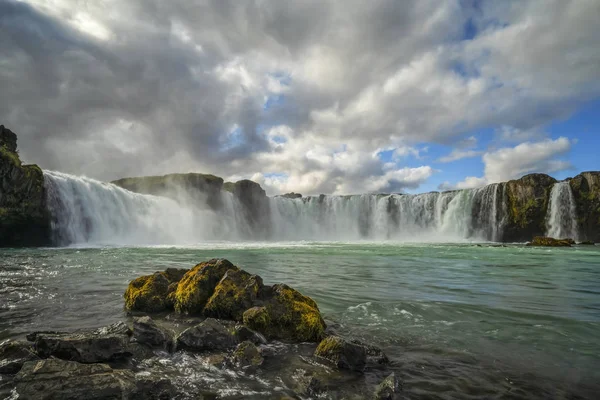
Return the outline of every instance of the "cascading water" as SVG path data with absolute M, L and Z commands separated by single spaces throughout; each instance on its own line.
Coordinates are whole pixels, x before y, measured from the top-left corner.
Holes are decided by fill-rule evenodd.
M 547 236 L 558 238 L 571 238 L 578 241 L 578 233 L 576 215 L 576 207 L 575 200 L 569 182 L 559 182 L 553 185 L 550 195 L 546 222 L 547 226 Z
M 54 221 L 54 233 L 58 244 L 190 244 L 212 240 L 343 240 L 461 241 L 466 239 L 495 241 L 501 240 L 503 224 L 506 219 L 504 184 L 494 184 L 477 189 L 415 195 L 394 194 L 390 195 L 314 196 L 292 199 L 282 197 L 266 198 L 264 207 L 249 209 L 247 205 L 231 193 L 222 191 L 219 207 L 209 207 L 204 199 L 183 196 L 181 189 L 174 198 L 133 193 L 112 184 L 52 171 L 45 171 L 49 207 Z

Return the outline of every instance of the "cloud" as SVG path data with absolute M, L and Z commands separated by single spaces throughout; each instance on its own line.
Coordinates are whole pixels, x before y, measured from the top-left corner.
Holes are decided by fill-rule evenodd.
M 441 157 L 436 161 L 446 163 L 455 161 L 466 158 L 470 158 L 478 156 L 483 153 L 481 151 L 469 150 L 465 150 L 453 149 L 451 153 L 445 156 Z
M 124 176 L 194 171 L 213 173 L 227 177 L 262 177 L 271 190 L 340 193 L 416 189 L 436 173 L 429 165 L 408 165 L 406 149 L 421 149 L 431 142 L 458 149 L 446 157 L 470 156 L 476 150 L 460 140 L 476 129 L 509 127 L 525 133 L 573 113 L 584 103 L 600 95 L 599 3 L 592 1 L 533 0 L 518 2 L 477 2 L 424 0 L 417 2 L 343 0 L 298 2 L 279 0 L 247 2 L 173 0 L 168 2 L 126 1 L 83 2 L 68 0 L 18 2 L 10 0 L 0 2 L 0 121 L 18 133 L 22 158 L 47 168 L 109 180 Z M 390 162 L 373 155 L 381 149 L 400 149 Z M 476 28 L 473 35 L 464 36 L 467 22 Z
M 445 181 L 440 187 L 442 190 L 471 188 L 518 178 L 529 173 L 551 173 L 572 168 L 571 163 L 557 158 L 566 154 L 570 151 L 574 141 L 563 136 L 555 140 L 549 139 L 537 142 L 526 142 L 513 147 L 507 147 L 485 153 L 482 158 L 484 166 L 484 177 L 468 177 L 464 180 L 454 185 Z

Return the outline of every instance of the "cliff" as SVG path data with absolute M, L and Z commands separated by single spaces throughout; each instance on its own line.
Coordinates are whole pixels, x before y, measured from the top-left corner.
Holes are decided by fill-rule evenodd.
M 51 244 L 50 217 L 46 205 L 46 195 L 42 170 L 36 165 L 22 165 L 17 150 L 17 136 L 11 131 L 0 124 L 0 246 L 4 247 L 23 246 L 43 246 Z
M 580 234 L 583 240 L 596 242 L 600 242 L 600 171 L 589 171 L 584 172 L 569 180 L 569 183 L 571 187 L 576 204 L 578 225 Z

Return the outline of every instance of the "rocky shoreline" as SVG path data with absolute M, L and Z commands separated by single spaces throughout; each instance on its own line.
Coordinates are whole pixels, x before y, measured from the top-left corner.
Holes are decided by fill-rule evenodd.
M 265 286 L 260 277 L 242 270 L 224 259 L 212 259 L 189 270 L 170 269 L 134 279 L 125 292 L 125 306 L 131 317 L 130 323 L 120 322 L 90 331 L 64 332 L 34 332 L 26 336 L 27 341 L 8 341 L 0 345 L 0 395 L 23 399 L 184 399 L 253 398 L 296 399 L 320 398 L 391 399 L 398 398 L 401 388 L 392 364 L 382 350 L 372 345 L 353 340 L 333 324 L 327 326 L 314 300 L 285 285 Z M 191 391 L 180 383 L 182 378 L 196 376 L 200 381 L 203 370 L 192 370 L 182 359 L 199 360 L 209 369 L 226 371 L 239 381 L 250 378 L 273 379 L 272 391 L 260 393 L 249 389 L 232 394 L 221 388 L 216 390 L 209 383 Z M 175 370 L 174 374 L 163 366 L 169 363 Z

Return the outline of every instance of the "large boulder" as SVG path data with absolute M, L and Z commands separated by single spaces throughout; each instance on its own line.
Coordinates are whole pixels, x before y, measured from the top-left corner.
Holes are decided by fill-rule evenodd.
M 177 347 L 197 351 L 226 350 L 235 346 L 237 342 L 235 336 L 223 324 L 212 318 L 208 318 L 199 324 L 189 328 L 182 332 L 177 338 Z
M 188 270 L 180 269 L 170 268 L 162 272 L 155 272 L 154 274 L 139 277 L 131 281 L 128 286 L 124 295 L 125 301 L 125 308 L 132 311 L 159 312 L 168 309 L 172 309 L 174 305 L 172 297 L 176 288 L 178 283 Z
M 546 230 L 546 218 L 549 202 L 550 193 L 553 185 L 557 182 L 554 178 L 544 174 L 529 174 L 519 179 L 509 181 L 503 184 L 504 188 L 508 216 L 503 229 L 503 241 L 514 242 L 523 242 L 534 236 L 543 236 Z
M 17 152 L 17 136 L 11 131 L 0 124 L 0 247 L 33 246 L 46 246 L 52 244 L 51 223 L 51 217 L 46 205 L 46 189 L 42 170 L 36 165 L 23 165 Z
M 269 298 L 264 305 L 251 308 L 243 314 L 243 321 L 245 325 L 265 335 L 269 338 L 291 341 L 318 341 L 323 338 L 326 326 L 315 301 L 309 297 L 303 295 L 295 289 L 283 284 L 273 286 L 265 296 Z
M 600 242 L 600 171 L 588 171 L 580 174 L 569 180 L 570 185 L 576 205 L 578 222 L 578 226 L 580 231 L 580 239 L 585 241 Z
M 212 259 L 206 262 L 200 263 L 186 273 L 179 282 L 173 295 L 174 307 L 176 311 L 180 313 L 201 314 L 208 301 L 213 294 L 216 286 L 228 270 L 239 270 L 232 263 L 224 259 Z
M 16 391 L 20 399 L 38 400 L 47 399 L 75 400 L 84 399 L 129 399 L 136 393 L 137 389 L 134 372 L 124 370 L 114 370 L 106 364 L 82 364 L 75 362 L 56 359 L 43 360 L 27 362 L 15 377 Z
M 126 370 L 114 369 L 105 364 L 83 364 L 72 361 L 56 359 L 43 360 L 27 362 L 15 377 L 16 391 L 20 399 L 37 400 L 48 400 L 52 399 L 71 400 L 87 399 L 92 400 L 134 399 L 141 400 L 165 400 L 172 399 L 176 394 L 176 390 L 168 379 L 150 374 L 143 374 L 135 375 L 132 371 Z
M 204 315 L 225 319 L 232 319 L 241 322 L 244 312 L 255 304 L 262 290 L 263 286 L 262 278 L 256 275 L 252 275 L 243 270 L 231 269 L 226 272 L 215 288 L 213 294 L 208 301 L 204 309 Z
M 532 241 L 527 244 L 527 246 L 555 247 L 570 247 L 576 243 L 573 239 L 556 239 L 551 237 L 535 236 Z
M 112 361 L 124 358 L 130 355 L 128 348 L 131 332 L 124 323 L 120 322 L 109 326 L 91 331 L 86 331 L 71 333 L 38 333 L 27 338 L 34 341 L 34 348 L 36 353 L 42 358 L 46 358 L 51 356 L 66 360 L 75 361 L 82 363 L 92 363 Z
M 16 341 L 8 341 L 0 345 L 0 374 L 17 374 L 25 362 L 35 360 L 40 358 L 35 354 L 31 343 Z
M 367 362 L 367 352 L 365 347 L 359 344 L 349 341 L 337 336 L 329 336 L 320 343 L 315 351 L 315 356 L 329 361 L 339 368 L 355 371 L 363 371 Z
M 156 347 L 166 349 L 172 348 L 173 338 L 173 334 L 166 329 L 159 326 L 148 316 L 138 317 L 133 319 L 133 339 L 138 343 L 146 345 L 150 347 Z

